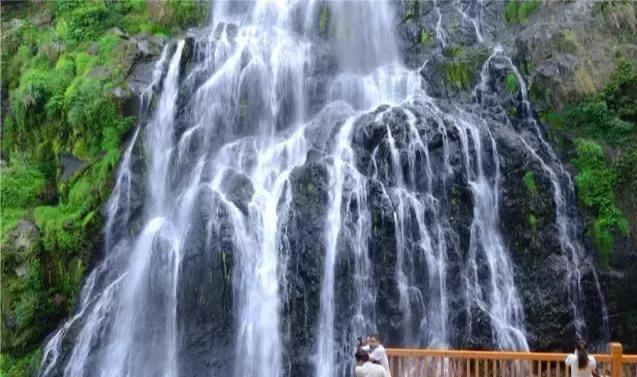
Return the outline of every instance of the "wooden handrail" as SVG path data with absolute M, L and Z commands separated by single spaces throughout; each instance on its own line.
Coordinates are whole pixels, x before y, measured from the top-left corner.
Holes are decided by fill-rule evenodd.
M 637 355 L 623 355 L 622 358 L 622 363 L 625 364 L 637 364 Z
M 489 377 L 511 375 L 522 372 L 531 376 L 562 376 L 566 377 L 570 375 L 568 368 L 564 362 L 568 354 L 564 353 L 530 352 L 430 349 L 388 348 L 386 350 L 394 377 L 412 376 L 431 376 L 482 377 Z M 594 354 L 601 375 L 611 377 L 637 377 L 637 355 L 624 355 L 622 345 L 618 343 L 609 343 L 609 353 L 601 354 Z
M 463 350 L 429 349 L 410 349 L 390 348 L 386 350 L 388 357 L 438 357 L 468 359 L 491 360 L 520 360 L 543 361 L 564 361 L 568 354 L 564 353 L 519 352 L 503 351 L 485 351 Z M 606 354 L 594 354 L 595 359 L 600 362 L 608 362 L 611 360 L 610 355 Z

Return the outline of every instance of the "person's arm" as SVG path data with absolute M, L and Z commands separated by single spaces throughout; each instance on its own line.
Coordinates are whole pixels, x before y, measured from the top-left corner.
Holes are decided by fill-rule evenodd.
M 597 367 L 595 358 L 593 356 L 589 356 L 589 365 L 591 369 L 592 370 L 596 370 Z

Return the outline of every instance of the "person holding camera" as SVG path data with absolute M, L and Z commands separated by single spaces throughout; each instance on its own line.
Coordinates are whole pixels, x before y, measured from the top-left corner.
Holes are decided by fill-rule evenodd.
M 355 355 L 356 362 L 355 373 L 355 377 L 389 377 L 388 373 L 382 365 L 372 363 L 369 358 L 369 354 L 365 350 L 359 349 Z

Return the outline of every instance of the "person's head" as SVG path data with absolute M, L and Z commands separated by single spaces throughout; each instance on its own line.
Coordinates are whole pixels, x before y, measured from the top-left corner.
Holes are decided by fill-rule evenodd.
M 378 334 L 373 333 L 375 334 L 372 334 L 368 335 L 367 339 L 367 343 L 370 347 L 370 349 L 374 349 L 380 345 L 381 343 Z
M 587 348 L 587 343 L 584 339 L 580 339 L 576 344 L 576 351 L 578 359 L 578 367 L 579 369 L 583 369 L 587 366 L 589 361 L 588 357 Z
M 369 361 L 369 355 L 366 351 L 362 350 L 358 350 L 355 355 L 356 363 L 359 365 Z

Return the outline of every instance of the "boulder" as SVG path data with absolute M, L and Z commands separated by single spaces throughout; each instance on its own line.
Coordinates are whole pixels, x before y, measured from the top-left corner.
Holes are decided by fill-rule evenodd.
M 77 173 L 81 171 L 88 166 L 86 162 L 73 155 L 69 153 L 64 153 L 60 155 L 60 162 L 62 169 L 62 174 L 61 178 L 62 182 L 66 182 Z

